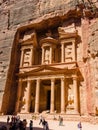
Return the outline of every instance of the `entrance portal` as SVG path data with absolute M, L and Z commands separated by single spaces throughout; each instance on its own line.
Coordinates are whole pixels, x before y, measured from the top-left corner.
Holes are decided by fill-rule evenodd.
M 46 109 L 49 110 L 50 110 L 50 99 L 51 91 L 49 89 L 47 92 L 47 102 Z

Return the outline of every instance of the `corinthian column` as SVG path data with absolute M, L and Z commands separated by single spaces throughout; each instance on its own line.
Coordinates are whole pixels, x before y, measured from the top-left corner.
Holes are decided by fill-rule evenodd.
M 61 78 L 61 113 L 65 113 L 65 79 L 63 78 Z
M 73 82 L 74 94 L 74 110 L 75 114 L 78 114 L 78 94 L 77 81 L 77 77 L 75 75 L 73 78 Z
M 20 104 L 21 100 L 20 102 L 22 88 L 22 81 L 23 80 L 19 79 L 18 85 L 17 98 L 15 110 L 16 113 L 19 112 L 19 108 Z
M 51 104 L 50 113 L 54 113 L 54 96 L 55 88 L 54 90 L 55 84 L 55 79 L 51 79 Z
M 40 89 L 40 79 L 37 79 L 36 87 L 36 91 L 35 104 L 35 113 L 39 113 L 39 101 Z

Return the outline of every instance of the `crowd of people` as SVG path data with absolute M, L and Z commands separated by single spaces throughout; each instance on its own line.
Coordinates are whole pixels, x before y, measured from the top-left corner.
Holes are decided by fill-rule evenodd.
M 7 125 L 4 125 L 0 126 L 0 130 L 27 130 L 27 120 L 25 119 L 21 120 L 20 117 L 21 116 L 8 116 L 7 119 Z M 39 126 L 41 124 L 43 128 L 43 130 L 49 130 L 49 126 L 47 121 L 41 116 L 40 117 Z M 29 124 L 28 130 L 33 130 L 33 120 L 31 120 L 30 119 Z M 59 126 L 63 126 L 63 117 L 59 116 Z M 80 130 L 82 130 L 82 125 L 80 121 L 77 125 L 77 128 Z
M 27 124 L 27 120 L 25 119 L 21 120 L 20 117 L 21 116 L 12 116 L 11 119 L 8 115 L 7 121 L 7 125 L 8 123 L 9 130 L 26 130 Z M 31 121 L 30 122 L 31 124 Z M 31 126 L 31 125 L 30 124 L 30 126 Z M 32 130 L 32 129 L 31 128 L 31 130 Z
M 20 117 L 21 116 L 8 116 L 7 119 L 7 125 L 4 125 L 0 126 L 0 130 L 28 130 L 26 129 L 27 127 L 27 120 L 25 119 L 21 120 Z M 48 122 L 41 116 L 40 120 L 39 125 L 42 124 L 43 128 L 43 130 L 49 130 Z M 33 120 L 30 120 L 28 129 L 31 130 L 33 130 Z

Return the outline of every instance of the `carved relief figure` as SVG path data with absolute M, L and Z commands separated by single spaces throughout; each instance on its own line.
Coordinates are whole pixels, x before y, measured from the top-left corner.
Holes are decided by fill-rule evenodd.
M 28 51 L 25 51 L 24 56 L 24 66 L 28 66 L 30 62 L 30 50 L 26 50 Z
M 65 51 L 65 61 L 72 61 L 72 45 L 70 44 L 66 46 Z
M 45 63 L 48 64 L 49 62 L 50 57 L 49 50 L 50 49 L 46 49 L 45 52 Z

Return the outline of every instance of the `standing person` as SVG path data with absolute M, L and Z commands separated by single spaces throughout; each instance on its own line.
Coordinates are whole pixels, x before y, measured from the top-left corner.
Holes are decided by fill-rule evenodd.
M 77 126 L 78 128 L 78 130 L 82 130 L 82 125 L 80 121 Z
M 9 124 L 10 118 L 8 115 L 7 120 L 7 124 Z
M 33 121 L 31 119 L 29 125 L 30 130 L 33 130 Z
M 42 124 L 44 130 L 46 130 L 46 121 L 45 120 L 41 115 L 39 125 Z
M 27 120 L 25 118 L 23 121 L 23 130 L 26 130 L 27 122 Z
M 45 121 L 45 130 L 49 130 L 49 126 L 47 121 Z
M 43 119 L 42 115 L 41 114 L 40 119 L 39 125 L 42 123 Z
M 63 119 L 60 115 L 59 118 L 59 126 L 63 125 L 62 124 L 62 120 L 63 122 L 62 118 Z

